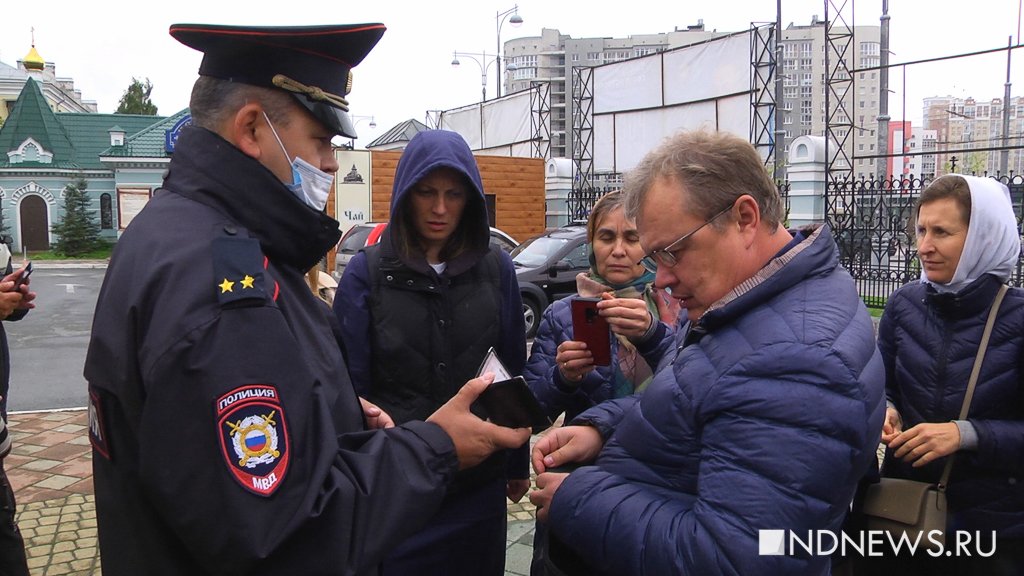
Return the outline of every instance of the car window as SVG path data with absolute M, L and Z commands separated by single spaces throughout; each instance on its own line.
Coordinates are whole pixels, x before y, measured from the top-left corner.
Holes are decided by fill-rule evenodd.
M 509 242 L 505 239 L 499 236 L 492 234 L 490 238 L 490 245 L 496 245 L 500 248 L 507 253 L 511 253 L 515 249 L 516 245 Z
M 360 226 L 341 241 L 340 250 L 350 252 L 356 252 L 364 246 L 366 240 L 373 228 L 372 226 Z
M 589 268 L 589 245 L 585 242 L 571 251 L 563 258 L 568 261 L 573 268 Z
M 545 236 L 541 236 L 520 245 L 513 253 L 513 262 L 522 266 L 531 267 L 541 266 L 546 263 L 551 263 L 550 261 L 554 256 L 568 241 L 567 239 L 553 238 Z

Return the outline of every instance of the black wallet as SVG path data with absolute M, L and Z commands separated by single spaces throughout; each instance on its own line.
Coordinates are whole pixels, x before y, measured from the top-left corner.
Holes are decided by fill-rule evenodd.
M 510 379 L 494 382 L 482 392 L 476 401 L 486 412 L 490 421 L 501 426 L 516 428 L 531 427 L 534 434 L 551 426 L 552 422 L 545 413 L 531 390 L 522 376 L 517 376 Z

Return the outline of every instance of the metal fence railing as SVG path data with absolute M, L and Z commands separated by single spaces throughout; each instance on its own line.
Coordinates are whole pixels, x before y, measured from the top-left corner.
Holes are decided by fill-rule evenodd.
M 862 298 L 868 306 L 881 307 L 896 288 L 920 277 L 920 272 L 911 220 L 914 206 L 921 192 L 931 180 L 910 176 L 880 180 L 862 178 L 827 185 L 830 211 L 825 217 L 833 230 L 839 249 L 841 262 L 858 284 Z M 1022 201 L 1024 197 L 1024 176 L 1011 174 L 991 176 L 1008 186 L 1019 229 L 1022 221 Z M 1021 286 L 1023 261 L 1019 260 L 1010 282 L 1015 286 Z
M 920 273 L 911 218 L 915 204 L 922 190 L 930 183 L 930 179 L 911 176 L 901 176 L 881 180 L 860 178 L 828 184 L 826 188 L 828 212 L 824 217 L 832 228 L 839 250 L 841 263 L 852 275 L 866 304 L 873 307 L 882 307 L 892 292 L 904 284 L 919 278 Z M 584 221 L 596 201 L 606 193 L 619 187 L 617 182 L 571 192 L 568 203 L 571 221 Z M 991 176 L 1008 186 L 1018 225 L 1024 237 L 1024 174 Z M 1021 286 L 1024 281 L 1024 259 L 1019 259 L 1010 282 L 1015 286 Z M 790 202 L 788 181 L 776 181 L 788 215 Z

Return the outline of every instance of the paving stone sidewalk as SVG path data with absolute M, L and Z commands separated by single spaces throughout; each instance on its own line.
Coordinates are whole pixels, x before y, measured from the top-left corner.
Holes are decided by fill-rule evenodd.
M 86 409 L 51 412 L 11 413 L 9 417 L 14 446 L 4 463 L 18 503 L 17 519 L 25 541 L 32 576 L 92 576 L 101 574 L 97 538 L 95 507 L 91 474 L 91 451 L 88 440 Z M 508 506 L 508 553 L 506 561 L 506 576 L 525 576 L 529 574 L 535 509 L 524 496 L 523 502 Z

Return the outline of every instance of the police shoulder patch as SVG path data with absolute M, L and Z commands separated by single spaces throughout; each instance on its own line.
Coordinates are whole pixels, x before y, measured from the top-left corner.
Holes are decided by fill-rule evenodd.
M 90 442 L 95 451 L 104 458 L 108 460 L 112 460 L 112 452 L 106 426 L 106 420 L 104 415 L 103 404 L 98 391 L 91 386 L 89 387 L 88 410 L 89 436 Z
M 210 288 L 215 291 L 221 305 L 245 302 L 257 304 L 266 300 L 266 292 L 264 274 L 264 258 L 257 239 L 225 236 L 214 239 L 212 246 L 214 275 L 211 281 Z
M 289 461 L 289 441 L 284 413 L 276 387 L 264 384 L 251 384 L 238 387 L 217 399 L 216 404 L 217 424 L 223 457 L 231 474 L 245 489 L 262 496 L 269 496 L 274 493 L 286 475 Z

